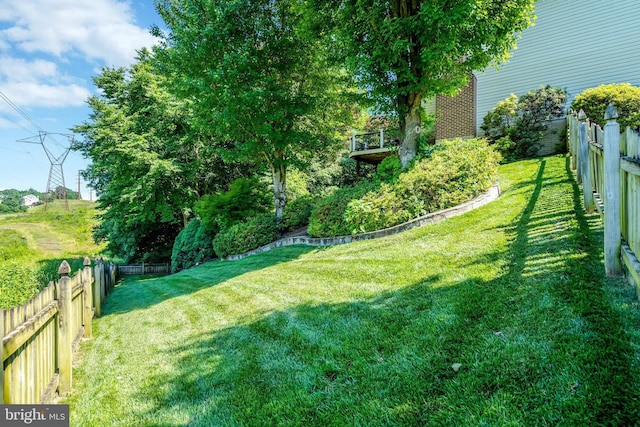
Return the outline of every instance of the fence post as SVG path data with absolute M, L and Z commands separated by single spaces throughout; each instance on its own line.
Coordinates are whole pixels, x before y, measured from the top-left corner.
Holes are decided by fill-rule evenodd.
M 94 273 L 93 296 L 93 302 L 95 309 L 95 315 L 98 319 L 101 315 L 101 285 L 102 275 L 100 271 L 103 267 L 101 262 L 96 258 L 96 263 L 94 267 Z
M 91 270 L 91 260 L 86 256 L 84 260 L 83 281 L 83 285 L 84 319 L 84 338 L 92 338 L 92 319 L 93 315 L 92 310 L 93 306 L 92 302 L 93 298 Z
M 104 261 L 101 257 L 100 259 L 101 267 L 100 272 L 101 276 L 100 285 L 101 283 L 100 291 L 100 295 L 101 303 L 105 301 L 107 292 L 107 279 L 106 270 L 105 266 Z
M 575 162 L 575 155 L 574 144 L 573 142 L 575 138 L 575 130 L 574 126 L 575 116 L 573 109 L 569 109 L 567 113 L 567 150 L 570 155 L 570 166 L 571 170 L 575 170 L 576 167 Z
M 586 116 L 581 109 L 581 114 L 578 127 L 579 139 L 579 143 L 578 147 L 579 153 L 580 168 L 579 181 L 582 183 L 584 199 L 584 204 L 586 211 L 590 213 L 594 211 L 595 207 L 595 203 L 593 195 L 593 186 L 591 180 L 590 154 L 589 141 L 587 135 L 587 129 Z
M 582 168 L 583 170 L 583 161 L 581 147 L 582 147 L 581 132 L 580 133 L 581 128 L 580 124 L 584 121 L 586 121 L 586 115 L 582 109 L 578 114 L 578 123 L 577 144 L 575 153 L 577 157 L 576 162 L 576 178 L 578 184 L 582 184 L 583 173 Z M 586 132 L 585 135 L 586 138 Z
M 5 404 L 4 395 L 4 355 L 3 350 L 4 328 L 4 309 L 0 309 L 0 404 Z
M 383 148 L 384 146 L 384 129 L 380 129 L 379 134 L 380 132 L 380 148 Z
M 73 338 L 72 323 L 72 293 L 70 281 L 68 276 L 71 270 L 67 261 L 63 261 L 59 267 L 58 274 L 61 276 L 58 282 L 59 331 L 58 355 L 59 367 L 59 382 L 58 389 L 59 395 L 64 396 L 70 391 L 72 382 L 72 342 Z
M 621 248 L 621 221 L 620 178 L 620 127 L 616 120 L 618 114 L 613 105 L 609 104 L 604 117 L 607 122 L 604 128 L 604 159 L 605 193 L 604 205 L 605 209 L 604 218 L 605 255 L 605 270 L 607 276 L 616 276 L 621 274 L 620 252 Z

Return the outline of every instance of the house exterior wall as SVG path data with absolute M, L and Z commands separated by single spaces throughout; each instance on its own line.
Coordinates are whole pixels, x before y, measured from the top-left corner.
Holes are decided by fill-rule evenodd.
M 435 137 L 436 141 L 448 138 L 461 137 L 474 137 L 476 133 L 475 98 L 476 98 L 476 79 L 472 74 L 469 84 L 461 89 L 459 93 L 453 97 L 445 95 L 438 95 L 435 100 L 436 112 L 437 119 L 435 129 Z
M 628 82 L 640 87 L 640 50 L 638 46 L 640 39 L 640 3 L 636 0 L 539 0 L 536 4 L 536 25 L 524 31 L 510 59 L 497 70 L 493 67 L 474 73 L 477 79 L 476 126 L 478 131 L 487 112 L 511 93 L 520 95 L 544 85 L 567 88 L 569 103 L 585 89 L 603 84 Z

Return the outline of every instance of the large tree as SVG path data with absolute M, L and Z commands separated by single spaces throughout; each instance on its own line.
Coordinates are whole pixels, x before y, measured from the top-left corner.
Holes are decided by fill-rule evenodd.
M 101 221 L 94 233 L 98 240 L 106 240 L 112 253 L 127 260 L 168 260 L 175 237 L 185 225 L 197 198 L 225 187 L 232 179 L 241 175 L 239 168 L 227 165 L 214 153 L 217 145 L 211 137 L 193 129 L 191 123 L 194 119 L 188 102 L 176 99 L 166 91 L 166 79 L 154 69 L 149 52 L 141 51 L 138 62 L 130 68 L 106 68 L 93 80 L 101 93 L 88 99 L 88 103 L 92 111 L 88 120 L 73 130 L 85 136 L 72 147 L 93 161 L 83 175 L 99 195 L 98 203 L 101 210 Z
M 234 142 L 233 155 L 267 164 L 272 176 L 276 215 L 281 216 L 286 203 L 286 184 L 287 168 L 293 164 L 299 165 L 315 155 L 340 144 L 345 122 L 351 117 L 343 99 L 345 84 L 351 79 L 332 59 L 333 50 L 322 33 L 316 31 L 312 17 L 308 16 L 305 0 L 156 0 L 157 9 L 170 30 L 167 34 L 157 29 L 156 34 L 164 38 L 164 44 L 158 52 L 158 59 L 175 77 L 175 92 L 193 101 L 203 128 L 214 132 Z
M 380 110 L 397 114 L 403 138 L 399 154 L 404 166 L 415 156 L 418 133 L 421 123 L 421 100 L 443 93 L 453 94 L 468 81 L 471 72 L 506 59 L 514 47 L 518 34 L 530 25 L 533 19 L 534 0 L 313 0 L 318 12 L 335 24 L 340 43 L 351 69 L 376 102 Z

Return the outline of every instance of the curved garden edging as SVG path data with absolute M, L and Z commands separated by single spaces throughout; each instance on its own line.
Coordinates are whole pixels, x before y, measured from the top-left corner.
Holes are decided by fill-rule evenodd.
M 497 199 L 500 194 L 500 188 L 498 183 L 495 183 L 489 190 L 468 202 L 440 211 L 431 213 L 401 224 L 381 230 L 353 235 L 321 238 L 314 238 L 306 236 L 294 236 L 281 239 L 242 254 L 230 255 L 224 258 L 226 260 L 238 260 L 248 256 L 268 251 L 279 247 L 302 244 L 312 246 L 330 246 L 351 243 L 357 241 L 379 238 L 395 234 L 425 225 L 439 222 L 446 219 L 460 215 L 487 204 Z

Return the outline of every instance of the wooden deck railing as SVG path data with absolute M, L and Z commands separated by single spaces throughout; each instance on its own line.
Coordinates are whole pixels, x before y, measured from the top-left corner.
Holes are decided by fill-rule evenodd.
M 389 133 L 385 137 L 385 133 L 384 129 L 380 129 L 378 132 L 364 133 L 360 133 L 354 132 L 350 141 L 350 151 L 352 152 L 383 148 L 391 148 L 399 145 L 399 140 Z

